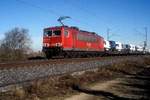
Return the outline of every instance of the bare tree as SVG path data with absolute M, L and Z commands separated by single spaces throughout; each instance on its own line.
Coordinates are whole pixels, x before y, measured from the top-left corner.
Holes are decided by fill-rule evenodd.
M 4 34 L 5 36 L 3 40 L 2 41 L 0 49 L 1 51 L 1 57 L 11 60 L 23 59 L 30 48 L 31 40 L 28 33 L 28 30 L 23 28 L 15 28 L 9 31 Z

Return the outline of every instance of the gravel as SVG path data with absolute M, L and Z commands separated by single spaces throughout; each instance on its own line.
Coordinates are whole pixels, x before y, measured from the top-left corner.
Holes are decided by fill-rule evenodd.
M 60 62 L 53 64 L 40 65 L 34 66 L 30 66 L 18 67 L 14 68 L 10 67 L 10 69 L 1 69 L 0 72 L 0 91 L 2 91 L 5 86 L 10 86 L 8 85 L 16 84 L 20 83 L 37 79 L 47 77 L 53 75 L 59 75 L 69 73 L 77 72 L 86 70 L 93 69 L 106 66 L 113 64 L 120 63 L 124 61 L 128 61 L 128 60 L 132 61 L 136 61 L 140 59 L 141 59 L 142 62 L 142 57 L 121 57 L 123 58 L 107 59 L 103 60 L 99 60 L 79 62 L 72 62 L 74 61 L 67 63 L 58 63 Z

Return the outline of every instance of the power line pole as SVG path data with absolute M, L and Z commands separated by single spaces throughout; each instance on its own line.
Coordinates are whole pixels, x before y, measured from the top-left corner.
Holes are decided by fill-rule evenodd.
M 147 29 L 148 31 L 147 27 L 144 28 L 145 32 L 145 37 L 144 46 L 144 50 L 146 50 L 147 44 Z
M 109 38 L 110 30 L 111 29 L 107 28 L 107 39 L 109 42 Z

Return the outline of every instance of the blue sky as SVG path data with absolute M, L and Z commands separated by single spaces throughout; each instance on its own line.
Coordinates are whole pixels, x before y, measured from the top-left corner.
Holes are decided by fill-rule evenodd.
M 144 36 L 144 27 L 148 27 L 148 43 L 150 44 L 149 34 L 150 26 L 150 0 L 1 0 L 0 3 L 0 38 L 1 40 L 4 36 L 3 34 L 9 30 L 15 27 L 21 27 L 29 29 L 29 33 L 33 42 L 31 47 L 35 50 L 41 50 L 42 46 L 42 42 L 43 28 L 47 27 L 60 25 L 57 21 L 58 17 L 61 16 L 70 16 L 71 18 L 64 21 L 64 23 L 70 26 L 76 26 L 80 28 L 81 29 L 89 31 L 93 31 L 106 38 L 106 29 L 109 28 L 110 30 L 110 35 L 111 35 L 110 39 L 113 40 L 119 41 L 125 43 L 129 43 L 138 45 L 142 45 L 145 37 Z

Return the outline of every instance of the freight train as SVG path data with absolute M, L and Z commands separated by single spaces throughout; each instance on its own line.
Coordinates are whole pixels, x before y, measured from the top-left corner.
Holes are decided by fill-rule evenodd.
M 140 53 L 144 53 L 142 47 L 129 44 L 123 44 L 119 42 L 111 41 L 104 40 L 104 38 L 94 32 L 83 31 L 76 27 L 62 26 L 56 26 L 54 27 L 45 28 L 44 30 L 43 41 L 43 48 L 42 50 L 45 54 L 48 59 L 53 57 L 54 56 L 74 57 L 83 57 L 94 56 L 98 56 L 108 54 L 131 54 L 136 53 L 136 54 Z

